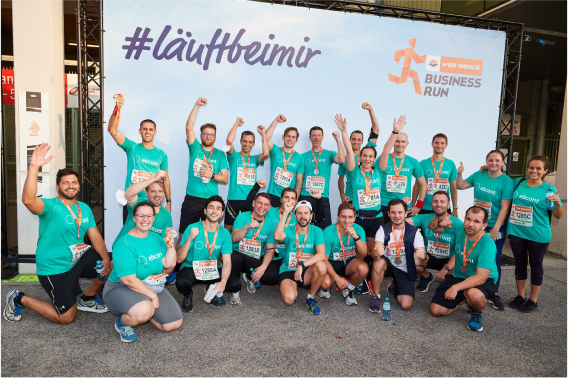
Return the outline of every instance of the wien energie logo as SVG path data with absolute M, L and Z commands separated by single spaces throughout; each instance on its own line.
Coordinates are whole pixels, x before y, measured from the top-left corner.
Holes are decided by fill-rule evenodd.
M 394 60 L 399 64 L 404 57 L 402 73 L 398 76 L 388 73 L 389 80 L 397 84 L 403 84 L 407 82 L 408 78 L 412 79 L 415 93 L 419 95 L 441 97 L 448 97 L 450 88 L 448 87 L 455 86 L 477 88 L 481 87 L 481 78 L 461 76 L 426 73 L 423 84 L 429 84 L 424 86 L 424 93 L 422 89 L 419 73 L 411 68 L 412 63 L 420 64 L 425 63 L 425 70 L 431 72 L 473 76 L 482 76 L 483 68 L 483 60 L 470 59 L 450 57 L 435 55 L 419 55 L 415 50 L 417 38 L 409 40 L 410 47 L 396 51 L 394 55 Z

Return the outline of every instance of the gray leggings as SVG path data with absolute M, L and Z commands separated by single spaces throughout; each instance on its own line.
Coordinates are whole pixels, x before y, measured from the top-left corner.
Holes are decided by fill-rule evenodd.
M 145 295 L 135 292 L 122 283 L 116 283 L 111 281 L 107 281 L 104 287 L 103 296 L 105 303 L 108 308 L 114 315 L 119 316 L 128 313 L 133 306 L 143 301 L 147 301 L 151 302 L 150 298 Z M 158 296 L 160 307 L 156 309 L 152 319 L 162 325 L 171 323 L 179 320 L 183 318 L 181 310 L 178 304 L 172 295 L 165 288 Z

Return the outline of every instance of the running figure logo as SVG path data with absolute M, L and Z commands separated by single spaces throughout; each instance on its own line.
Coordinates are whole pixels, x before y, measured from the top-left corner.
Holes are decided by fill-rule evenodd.
M 388 74 L 389 80 L 397 84 L 402 84 L 406 82 L 409 76 L 413 81 L 415 92 L 420 95 L 422 94 L 418 73 L 410 68 L 412 61 L 414 61 L 418 64 L 425 63 L 427 55 L 420 56 L 416 53 L 414 49 L 416 44 L 416 38 L 410 40 L 409 43 L 411 47 L 404 49 L 398 50 L 395 52 L 394 59 L 397 63 L 400 63 L 400 59 L 404 57 L 403 67 L 402 72 L 400 77 L 390 74 Z

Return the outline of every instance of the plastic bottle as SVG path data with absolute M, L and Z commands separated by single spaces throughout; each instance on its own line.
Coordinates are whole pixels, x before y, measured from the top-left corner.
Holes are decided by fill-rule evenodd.
M 224 292 L 220 292 L 216 294 L 219 306 L 222 306 L 226 304 L 226 300 L 223 293 Z
M 553 210 L 555 207 L 555 203 L 549 198 L 555 194 L 553 190 L 550 188 L 547 190 L 545 202 L 546 210 Z
M 387 298 L 385 298 L 383 305 L 383 311 L 382 309 L 383 315 L 383 320 L 386 321 L 390 321 L 390 304 L 388 296 Z
M 362 295 L 363 285 L 363 283 L 360 283 L 356 288 L 355 292 L 357 296 L 358 295 Z
M 260 280 L 256 282 L 253 281 L 254 287 L 257 289 L 261 288 L 261 284 Z M 250 268 L 249 278 L 252 282 L 252 278 L 254 273 L 254 269 L 252 268 Z
M 104 266 L 100 260 L 99 259 L 96 263 L 96 266 L 95 266 L 97 274 L 99 281 L 103 281 L 106 280 L 107 277 L 101 276 L 101 273 L 104 267 Z
M 204 299 L 205 302 L 210 303 L 213 298 L 218 292 L 217 286 L 213 284 L 211 285 L 210 285 Z

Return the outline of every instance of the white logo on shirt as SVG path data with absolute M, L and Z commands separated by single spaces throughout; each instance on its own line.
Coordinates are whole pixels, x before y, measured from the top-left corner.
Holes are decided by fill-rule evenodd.
M 142 159 L 141 162 L 144 163 L 149 164 L 155 166 L 159 166 L 159 163 L 152 161 L 151 161 L 147 159 Z

